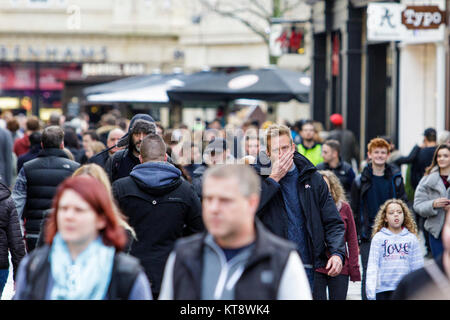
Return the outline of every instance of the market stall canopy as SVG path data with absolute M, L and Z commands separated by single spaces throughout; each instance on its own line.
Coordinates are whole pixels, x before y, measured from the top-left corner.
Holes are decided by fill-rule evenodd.
M 180 73 L 170 74 L 158 74 L 143 76 L 132 77 L 86 88 L 84 92 L 87 96 L 87 100 L 91 102 L 120 102 L 165 103 L 169 102 L 169 98 L 166 93 L 168 89 L 186 85 L 187 83 L 205 78 L 209 78 L 210 72 L 204 71 L 188 75 Z
M 309 102 L 310 80 L 309 76 L 303 73 L 276 68 L 264 68 L 262 69 L 241 71 L 228 74 L 223 74 L 210 79 L 206 78 L 188 83 L 185 86 L 175 87 L 168 90 L 167 94 L 171 100 L 182 101 L 230 101 L 243 98 L 248 99 L 257 99 L 265 101 L 286 102 L 292 99 L 296 99 L 301 102 Z

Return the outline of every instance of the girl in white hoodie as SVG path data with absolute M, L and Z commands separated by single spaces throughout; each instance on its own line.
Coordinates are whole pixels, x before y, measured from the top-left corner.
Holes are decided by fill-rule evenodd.
M 396 199 L 390 199 L 383 204 L 378 212 L 374 223 L 367 270 L 366 291 L 368 300 L 388 300 L 399 283 L 403 276 L 423 266 L 423 254 L 417 236 L 417 228 L 412 215 L 407 206 L 402 200 Z

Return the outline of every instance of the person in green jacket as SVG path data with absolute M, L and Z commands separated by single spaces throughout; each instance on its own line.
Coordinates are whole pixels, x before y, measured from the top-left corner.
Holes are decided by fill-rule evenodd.
M 322 155 L 322 145 L 318 143 L 314 139 L 315 133 L 315 129 L 312 120 L 308 120 L 303 123 L 300 129 L 300 135 L 302 139 L 301 143 L 297 145 L 297 151 L 304 156 L 316 166 L 324 161 Z

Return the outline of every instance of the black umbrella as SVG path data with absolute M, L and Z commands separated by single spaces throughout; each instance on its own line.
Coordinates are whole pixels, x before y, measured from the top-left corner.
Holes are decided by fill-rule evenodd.
M 308 98 L 310 89 L 310 77 L 303 73 L 276 68 L 264 68 L 262 69 L 241 71 L 229 74 L 214 74 L 214 76 L 189 83 L 182 87 L 172 88 L 166 92 L 170 99 L 180 101 L 229 101 L 243 98 L 279 102 L 286 102 L 292 99 L 296 99 L 302 102 L 308 102 Z

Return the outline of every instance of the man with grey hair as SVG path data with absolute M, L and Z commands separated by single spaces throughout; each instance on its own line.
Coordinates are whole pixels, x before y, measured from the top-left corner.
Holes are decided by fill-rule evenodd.
M 118 202 L 120 209 L 128 218 L 128 222 L 134 229 L 138 240 L 132 243 L 130 254 L 138 258 L 143 266 L 152 286 L 152 292 L 154 299 L 158 297 L 165 262 L 177 239 L 184 236 L 199 232 L 204 229 L 201 217 L 201 204 L 190 183 L 181 178 L 181 171 L 167 161 L 166 146 L 162 138 L 156 134 L 149 134 L 141 141 L 139 159 L 141 163 L 134 167 L 129 176 L 116 180 L 112 185 L 114 197 Z
M 244 299 L 248 300 L 285 299 L 311 299 L 311 290 L 302 263 L 293 244 L 270 233 L 255 217 L 260 198 L 260 182 L 258 177 L 250 167 L 245 165 L 216 165 L 205 172 L 203 187 L 203 218 L 207 231 L 178 241 L 166 264 L 161 292 L 160 299 L 193 300 Z
M 16 181 L 12 195 L 19 217 L 24 221 L 25 231 L 25 238 L 28 252 L 34 249 L 38 240 L 42 222 L 51 209 L 52 201 L 58 186 L 63 180 L 70 176 L 80 166 L 77 162 L 70 160 L 64 150 L 64 133 L 61 127 L 57 126 L 50 126 L 44 129 L 41 138 L 41 143 L 42 149 L 35 159 L 29 161 L 23 164 Z

